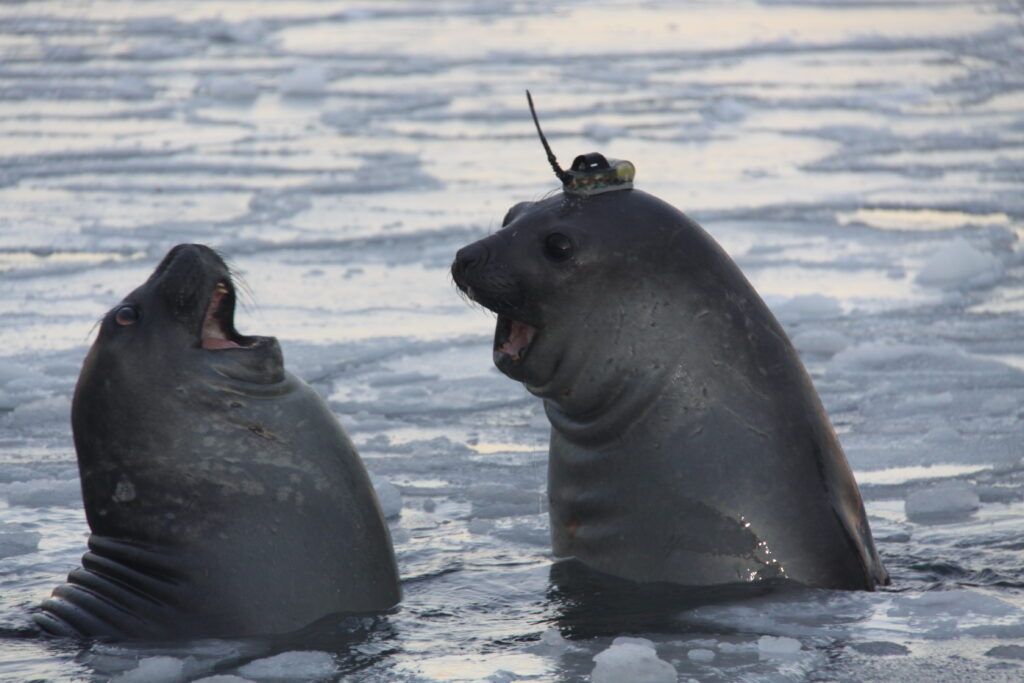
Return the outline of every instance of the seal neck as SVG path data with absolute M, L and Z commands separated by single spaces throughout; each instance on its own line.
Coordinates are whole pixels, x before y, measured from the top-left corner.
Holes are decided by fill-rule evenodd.
M 664 371 L 659 373 L 640 374 L 625 378 L 605 388 L 598 396 L 597 402 L 587 407 L 549 397 L 544 400 L 545 411 L 553 429 L 560 433 L 566 440 L 581 446 L 596 446 L 618 438 L 633 425 L 641 421 L 657 402 L 669 380 L 670 372 Z

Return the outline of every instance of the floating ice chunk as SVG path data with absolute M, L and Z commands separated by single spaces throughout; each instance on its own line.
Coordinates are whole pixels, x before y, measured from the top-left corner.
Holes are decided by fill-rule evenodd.
M 997 646 L 990 649 L 984 654 L 987 656 L 1008 659 L 1024 660 L 1024 645 L 1009 644 Z
M 585 125 L 583 128 L 583 134 L 587 137 L 599 142 L 607 142 L 617 138 L 624 137 L 627 133 L 626 129 L 618 126 L 597 123 Z
M 799 295 L 774 306 L 773 310 L 780 320 L 787 322 L 795 322 L 803 320 L 812 320 L 839 317 L 843 315 L 843 310 L 838 300 L 828 296 L 816 294 Z
M 968 516 L 980 506 L 980 498 L 973 485 L 962 481 L 948 481 L 909 493 L 905 500 L 905 514 L 909 520 L 917 522 L 943 521 L 961 519 Z
M 4 558 L 33 552 L 37 549 L 41 535 L 36 532 L 26 530 L 16 525 L 0 523 L 0 558 Z
M 386 479 L 370 474 L 371 482 L 376 492 L 385 518 L 391 519 L 399 517 L 403 504 L 403 499 L 401 493 L 397 487 Z
M 847 348 L 850 344 L 849 339 L 841 333 L 825 329 L 808 329 L 799 332 L 792 336 L 793 345 L 801 352 L 831 356 Z
M 299 65 L 282 78 L 279 85 L 280 91 L 286 95 L 301 97 L 315 97 L 324 95 L 328 84 L 328 78 L 326 70 L 322 66 L 314 64 Z
M 542 635 L 540 640 L 540 644 L 547 648 L 562 651 L 569 649 L 572 645 L 565 639 L 557 628 L 552 627 L 547 629 Z
M 957 238 L 937 250 L 925 263 L 916 277 L 917 282 L 924 285 L 944 289 L 960 289 L 992 284 L 1000 278 L 1003 272 L 1003 266 L 1000 260 L 992 254 L 981 251 L 962 238 Z
M 138 663 L 137 667 L 112 678 L 110 683 L 178 683 L 184 681 L 186 677 L 185 668 L 186 660 L 179 659 L 167 656 L 155 656 L 141 659 Z
M 5 496 L 9 504 L 13 506 L 36 507 L 76 507 L 81 505 L 81 486 L 77 479 L 62 480 L 58 479 L 36 479 L 28 481 L 14 482 L 0 485 L 0 495 Z
M 467 529 L 471 534 L 480 535 L 488 534 L 494 530 L 494 524 L 492 521 L 485 519 L 471 519 L 467 525 Z
M 195 680 L 191 683 L 254 683 L 254 681 L 234 675 L 216 675 Z
M 741 120 L 747 116 L 748 112 L 747 107 L 731 97 L 722 97 L 714 99 L 703 106 L 700 113 L 703 119 L 707 122 L 736 122 Z
M 7 483 L 17 481 L 24 481 L 39 478 L 39 472 L 24 466 L 10 465 L 0 466 L 0 483 Z
M 337 671 L 337 665 L 332 655 L 326 652 L 318 651 L 290 651 L 267 658 L 255 660 L 239 668 L 239 673 L 246 677 L 258 680 L 267 679 L 302 680 L 306 681 L 321 680 L 333 676 Z
M 930 591 L 914 595 L 901 594 L 896 597 L 892 607 L 888 609 L 887 615 L 891 617 L 904 617 L 921 618 L 930 620 L 943 617 L 960 617 L 971 615 L 986 617 L 1007 617 L 1021 614 L 1021 610 L 1010 603 L 974 590 L 957 589 L 946 591 Z
M 688 651 L 687 654 L 688 659 L 696 662 L 700 662 L 704 663 L 714 661 L 716 654 L 713 650 L 701 648 L 696 648 Z
M 868 372 L 911 371 L 916 372 L 932 370 L 966 373 L 1004 373 L 1008 371 L 1007 366 L 997 361 L 970 356 L 956 347 L 945 345 L 928 346 L 924 345 L 896 343 L 889 341 L 870 342 L 846 349 L 836 355 L 829 364 L 829 370 Z
M 196 88 L 197 93 L 217 99 L 238 102 L 246 102 L 255 99 L 259 94 L 259 86 L 239 76 L 211 76 L 202 80 Z
M 782 636 L 778 637 L 774 636 L 766 635 L 760 637 L 757 642 L 759 654 L 761 658 L 780 657 L 791 656 L 801 651 L 801 643 L 798 639 Z
M 639 638 L 616 638 L 610 647 L 593 657 L 596 665 L 591 675 L 591 683 L 621 683 L 626 680 L 635 683 L 676 683 L 678 679 L 675 669 L 671 664 L 658 658 L 653 642 Z
M 62 423 L 67 421 L 71 409 L 70 400 L 65 396 L 49 396 L 17 406 L 11 414 L 11 425 L 21 429 L 43 426 L 57 422 Z

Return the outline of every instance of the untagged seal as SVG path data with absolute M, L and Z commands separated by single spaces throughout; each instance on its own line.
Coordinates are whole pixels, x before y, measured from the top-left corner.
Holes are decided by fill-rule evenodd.
M 788 579 L 816 587 L 869 590 L 889 580 L 876 552 L 859 491 L 841 447 L 809 377 L 781 326 L 731 259 L 701 227 L 667 203 L 632 187 L 633 166 L 594 154 L 578 157 L 569 171 L 560 169 L 541 133 L 548 157 L 563 183 L 563 193 L 539 201 L 516 204 L 505 217 L 501 231 L 459 250 L 451 270 L 459 290 L 497 314 L 493 361 L 502 372 L 542 399 L 552 427 L 548 486 L 553 550 L 558 557 L 574 557 L 596 570 L 635 581 L 701 585 Z
M 72 424 L 87 520 L 92 532 L 82 563 L 33 616 L 43 630 L 61 636 L 163 639 L 287 633 L 332 614 L 381 612 L 397 605 L 401 595 L 389 533 L 367 474 L 351 442 L 324 402 L 308 385 L 284 370 L 281 350 L 274 337 L 242 336 L 234 329 L 235 289 L 228 269 L 216 253 L 202 245 L 180 245 L 171 250 L 148 279 L 105 316 L 83 366 L 73 399 Z

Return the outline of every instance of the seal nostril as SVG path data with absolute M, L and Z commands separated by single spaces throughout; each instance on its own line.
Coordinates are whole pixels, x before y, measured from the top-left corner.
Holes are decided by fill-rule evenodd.
M 452 273 L 457 282 L 469 272 L 484 265 L 488 259 L 488 251 L 486 247 L 479 243 L 474 243 L 459 250 L 456 255 L 455 260 L 452 266 Z

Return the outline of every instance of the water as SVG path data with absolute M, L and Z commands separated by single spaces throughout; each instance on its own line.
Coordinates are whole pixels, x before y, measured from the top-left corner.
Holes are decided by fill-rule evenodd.
M 148 680 L 195 680 L 212 672 L 257 677 L 289 672 L 359 681 L 584 680 L 617 635 L 646 637 L 684 680 L 1019 680 L 1024 674 L 1024 582 L 1019 531 L 1024 520 L 1024 251 L 1024 5 L 1008 2 L 565 2 L 209 2 L 70 2 L 65 0 L 0 6 L 0 638 L 0 680 L 104 680 L 142 664 Z M 801 351 L 860 479 L 873 529 L 894 585 L 875 594 L 791 590 L 741 601 L 659 611 L 635 595 L 590 612 L 551 584 L 545 506 L 546 421 L 538 402 L 490 367 L 491 317 L 456 297 L 446 270 L 456 249 L 494 229 L 512 202 L 539 197 L 556 186 L 534 137 L 522 91 L 531 87 L 552 144 L 563 160 L 592 149 L 636 163 L 638 186 L 670 201 L 701 222 L 730 252 L 779 316 Z M 145 277 L 168 248 L 181 241 L 203 241 L 226 252 L 252 291 L 238 322 L 241 331 L 279 336 L 290 368 L 326 395 L 375 475 L 400 489 L 403 507 L 391 524 L 407 595 L 400 611 L 376 623 L 338 624 L 304 640 L 84 646 L 42 639 L 31 628 L 30 613 L 79 561 L 87 531 L 78 496 L 68 417 L 70 393 L 95 320 Z M 903 501 L 947 481 L 961 482 L 978 506 L 929 520 L 909 521 Z M 292 656 L 287 667 L 238 668 L 253 660 L 296 649 L 330 653 Z

